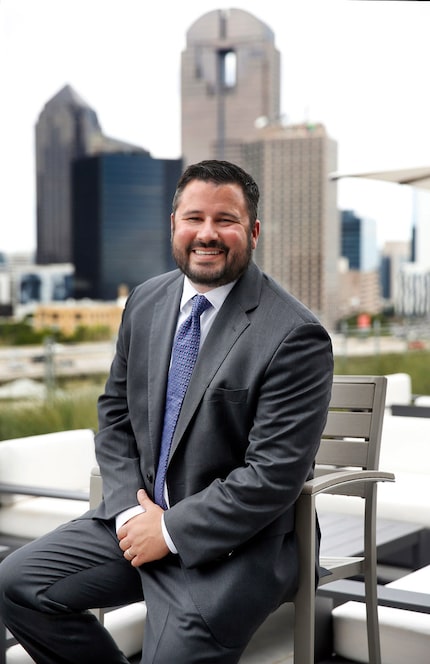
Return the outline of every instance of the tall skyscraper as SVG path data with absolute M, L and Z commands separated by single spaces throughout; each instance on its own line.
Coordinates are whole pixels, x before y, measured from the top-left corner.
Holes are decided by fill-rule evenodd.
M 115 153 L 82 158 L 74 162 L 72 179 L 74 244 L 73 261 L 75 268 L 75 297 L 108 300 L 116 300 L 120 287 L 125 286 L 128 290 L 145 280 L 174 267 L 170 246 L 170 219 L 171 205 L 177 182 L 182 170 L 182 160 L 155 159 L 144 153 Z
M 280 56 L 274 42 L 274 33 L 267 25 L 248 12 L 238 9 L 219 9 L 207 13 L 194 22 L 186 33 L 186 48 L 182 54 L 181 82 L 182 130 L 182 153 L 187 164 L 210 158 L 221 158 L 237 161 L 240 156 L 240 142 L 254 133 L 256 124 L 278 121 L 280 110 Z
M 345 317 L 365 312 L 374 314 L 381 310 L 381 288 L 380 284 L 381 278 L 380 259 L 377 245 L 376 222 L 372 219 L 360 217 L 352 210 L 343 210 L 341 214 L 341 239 L 340 243 L 343 268 L 339 277 L 339 313 Z
M 71 262 L 73 238 L 71 219 L 71 165 L 73 160 L 83 156 L 102 152 L 140 150 L 142 149 L 103 135 L 96 113 L 70 86 L 66 85 L 46 104 L 39 117 L 36 126 L 36 183 L 37 205 L 37 241 L 36 262 L 40 264 Z
M 336 201 L 336 183 L 329 180 L 329 173 L 337 168 L 337 144 L 327 134 L 323 125 L 309 125 L 271 126 L 261 129 L 259 138 L 244 144 L 245 165 L 261 185 L 260 218 L 262 222 L 262 231 L 256 253 L 256 261 L 288 290 L 316 313 L 326 325 L 332 326 L 336 319 L 339 246 L 339 218 Z
M 385 243 L 382 251 L 381 264 L 381 279 L 382 297 L 388 302 L 394 303 L 398 299 L 399 278 L 398 276 L 406 263 L 410 262 L 411 247 L 409 242 L 399 241 L 392 241 Z
M 186 162 L 191 163 L 207 158 L 224 158 L 236 162 L 252 173 L 261 188 L 260 214 L 262 229 L 255 257 L 261 267 L 318 314 L 326 325 L 333 326 L 337 315 L 337 280 L 340 234 L 336 183 L 329 180 L 329 172 L 337 170 L 337 146 L 320 124 L 282 125 L 280 109 L 280 55 L 275 46 L 274 33 L 267 25 L 246 11 L 231 9 L 209 12 L 193 23 L 187 33 L 186 48 L 182 55 L 182 153 Z
M 372 219 L 359 217 L 351 210 L 344 210 L 341 214 L 341 255 L 348 259 L 350 269 L 365 271 L 369 271 L 376 270 L 379 265 L 379 257 L 377 243 L 376 222 Z

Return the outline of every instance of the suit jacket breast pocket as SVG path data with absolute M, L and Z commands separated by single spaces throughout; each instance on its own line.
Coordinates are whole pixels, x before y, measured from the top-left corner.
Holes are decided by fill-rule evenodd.
M 234 457 L 236 457 L 238 452 L 242 455 L 248 444 L 248 435 L 252 423 L 248 401 L 248 389 L 235 389 L 211 388 L 207 390 L 202 403 L 200 414 L 203 418 L 203 422 L 209 423 L 210 427 L 216 428 L 216 436 L 217 440 L 229 445 Z
M 204 398 L 205 401 L 226 403 L 237 404 L 246 404 L 247 400 L 248 390 L 247 388 L 241 389 L 235 389 L 216 387 L 218 388 L 207 388 Z

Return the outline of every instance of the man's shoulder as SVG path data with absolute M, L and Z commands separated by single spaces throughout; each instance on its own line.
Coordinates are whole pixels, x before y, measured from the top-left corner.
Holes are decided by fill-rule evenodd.
M 130 294 L 129 299 L 130 301 L 139 301 L 148 297 L 154 296 L 156 298 L 160 296 L 160 291 L 180 283 L 183 276 L 179 269 L 176 269 L 171 271 L 152 277 L 135 287 Z
M 262 299 L 268 302 L 270 307 L 275 309 L 278 313 L 279 317 L 284 317 L 287 312 L 290 322 L 295 321 L 296 324 L 321 324 L 318 316 L 301 301 L 268 274 L 263 273 Z

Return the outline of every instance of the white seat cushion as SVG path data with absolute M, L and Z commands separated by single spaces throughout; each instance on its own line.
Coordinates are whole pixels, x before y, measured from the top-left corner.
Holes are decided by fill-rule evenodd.
M 415 612 L 389 607 L 379 607 L 379 615 L 382 664 L 404 664 L 408 662 L 419 664 L 424 664 L 429 661 L 430 645 L 430 614 Z M 365 604 L 351 601 L 335 608 L 332 613 L 333 618 L 334 648 L 336 654 L 357 662 L 368 663 Z M 418 592 L 430 593 L 430 565 L 386 585 L 390 587 Z
M 79 516 L 89 509 L 88 502 L 82 501 L 26 496 L 25 499 L 10 505 L 2 506 L 0 510 L 0 532 L 13 536 L 32 539 L 40 536 L 56 528 L 60 525 Z
M 0 445 L 0 482 L 65 490 L 88 490 L 91 469 L 95 464 L 94 433 L 90 428 L 57 432 L 2 441 Z M 88 502 L 28 496 L 20 494 L 1 494 L 0 499 L 0 532 L 11 535 L 34 538 L 81 514 L 88 509 Z

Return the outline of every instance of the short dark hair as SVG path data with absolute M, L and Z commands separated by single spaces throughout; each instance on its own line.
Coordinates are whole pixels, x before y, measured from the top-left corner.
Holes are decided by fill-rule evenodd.
M 251 230 L 254 226 L 258 215 L 259 189 L 253 178 L 239 166 L 228 161 L 214 160 L 205 160 L 198 163 L 194 164 L 188 166 L 178 181 L 172 204 L 172 213 L 175 213 L 182 193 L 187 184 L 193 180 L 209 181 L 219 184 L 227 184 L 234 183 L 240 186 L 244 195 L 247 207 Z

